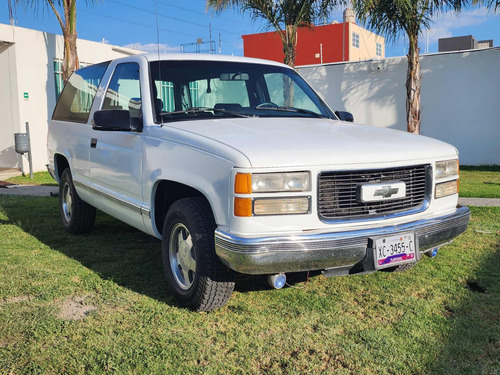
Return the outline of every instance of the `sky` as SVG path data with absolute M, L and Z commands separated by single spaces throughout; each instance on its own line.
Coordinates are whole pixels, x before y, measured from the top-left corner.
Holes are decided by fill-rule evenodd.
M 133 48 L 151 52 L 157 52 L 159 44 L 160 52 L 181 52 L 182 47 L 185 52 L 196 52 L 196 41 L 201 38 L 205 44 L 200 45 L 201 52 L 208 52 L 211 39 L 216 53 L 243 56 L 243 42 L 241 35 L 269 31 L 264 23 L 236 10 L 227 10 L 220 14 L 215 14 L 212 10 L 206 11 L 205 0 L 99 0 L 88 6 L 86 1 L 80 0 L 77 4 L 77 29 L 79 38 Z M 421 35 L 421 53 L 434 53 L 438 51 L 438 39 L 444 37 L 472 35 L 478 40 L 494 39 L 494 46 L 500 46 L 500 14 L 496 15 L 483 8 L 464 9 L 458 16 L 452 12 L 445 12 L 435 17 L 430 29 Z M 19 6 L 13 11 L 16 26 L 54 33 L 61 34 L 61 29 L 51 9 L 26 9 Z M 401 56 L 407 54 L 407 44 L 403 36 L 394 41 L 386 43 L 386 57 Z M 0 23 L 9 24 L 8 0 L 0 6 Z M 342 21 L 342 7 L 333 12 L 327 22 L 334 20 Z

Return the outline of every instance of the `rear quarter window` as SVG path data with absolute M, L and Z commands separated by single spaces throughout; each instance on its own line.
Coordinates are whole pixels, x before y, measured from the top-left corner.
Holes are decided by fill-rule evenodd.
M 106 62 L 79 69 L 73 73 L 66 84 L 56 105 L 52 118 L 53 120 L 74 122 L 81 123 L 87 123 L 92 105 L 103 76 L 110 62 Z

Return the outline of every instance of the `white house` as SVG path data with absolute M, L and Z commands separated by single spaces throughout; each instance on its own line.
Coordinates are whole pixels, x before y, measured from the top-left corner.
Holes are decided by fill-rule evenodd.
M 500 47 L 467 51 L 439 53 L 421 56 L 422 87 L 421 92 L 422 121 L 421 134 L 448 142 L 459 149 L 461 165 L 500 165 Z M 406 131 L 406 81 L 407 57 L 396 57 L 379 60 L 326 64 L 299 68 L 299 72 L 319 93 L 333 110 L 345 110 L 353 113 L 355 122 Z
M 0 24 L 0 114 L 0 169 L 21 169 L 20 163 L 24 163 L 24 170 L 28 171 L 28 160 L 15 152 L 14 134 L 26 132 L 25 122 L 29 122 L 31 137 L 31 146 L 34 171 L 43 171 L 47 162 L 46 141 L 48 123 L 51 117 L 58 95 L 62 89 L 62 73 L 61 69 L 63 53 L 63 36 L 2 24 Z M 138 51 L 101 43 L 78 39 L 77 48 L 81 66 L 138 53 Z

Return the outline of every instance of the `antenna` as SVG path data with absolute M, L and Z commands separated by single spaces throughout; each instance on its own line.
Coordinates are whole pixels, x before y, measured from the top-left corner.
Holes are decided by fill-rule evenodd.
M 163 84 L 161 78 L 161 72 L 160 51 L 160 44 L 159 33 L 158 12 L 157 1 L 155 1 L 156 19 L 156 26 L 157 40 L 158 62 L 158 79 L 160 83 L 160 96 L 162 96 L 163 92 Z M 160 121 L 160 127 L 162 127 L 163 123 L 162 119 L 161 115 L 156 117 L 161 117 L 156 119 Z M 156 86 L 156 81 L 155 83 L 153 79 L 151 83 L 151 84 Z M 156 102 L 157 98 L 152 98 L 154 102 L 155 100 Z M 161 107 L 160 110 L 164 110 Z
M 159 28 L 158 15 L 158 11 L 157 2 L 155 2 L 156 23 L 156 27 L 157 41 L 158 60 L 160 60 L 160 49 L 159 32 Z
M 211 23 L 209 23 L 209 42 L 210 50 L 210 54 L 213 54 L 214 52 L 212 48 L 212 32 Z

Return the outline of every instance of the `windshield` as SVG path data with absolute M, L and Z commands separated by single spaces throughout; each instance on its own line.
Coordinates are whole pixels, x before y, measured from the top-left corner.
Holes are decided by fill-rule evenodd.
M 195 119 L 206 119 L 221 117 L 316 117 L 336 119 L 325 104 L 302 78 L 293 70 L 284 67 L 258 64 L 214 61 L 156 61 L 150 63 L 153 103 L 156 122 L 183 121 Z

